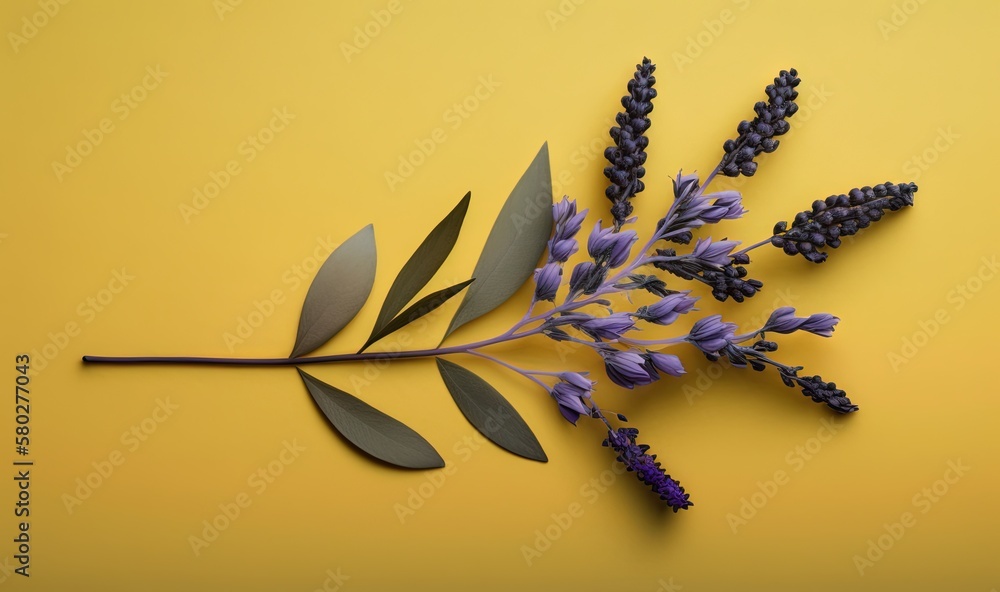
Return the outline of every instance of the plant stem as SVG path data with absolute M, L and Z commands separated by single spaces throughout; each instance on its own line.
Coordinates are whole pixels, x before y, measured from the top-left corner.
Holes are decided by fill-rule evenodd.
M 244 366 L 295 366 L 321 363 L 359 361 L 383 359 L 408 359 L 460 353 L 471 353 L 476 349 L 541 333 L 540 329 L 536 328 L 519 333 L 511 331 L 489 339 L 462 345 L 439 348 L 393 352 L 372 352 L 296 358 L 232 358 L 173 356 L 144 356 L 122 357 L 86 356 L 82 358 L 85 363 L 133 364 L 190 364 Z

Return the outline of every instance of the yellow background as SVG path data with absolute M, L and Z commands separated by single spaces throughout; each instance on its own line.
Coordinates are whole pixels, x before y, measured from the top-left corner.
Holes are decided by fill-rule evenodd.
M 999 588 L 997 399 L 994 348 L 998 289 L 987 261 L 997 254 L 996 152 L 998 3 L 891 0 L 813 3 L 715 0 L 711 2 L 293 2 L 162 2 L 70 2 L 46 19 L 42 2 L 16 0 L 0 10 L 3 126 L 0 261 L 5 286 L 0 318 L 5 381 L 14 382 L 13 356 L 59 342 L 68 322 L 80 328 L 32 379 L 31 579 L 13 575 L 13 544 L 0 542 L 3 584 L 14 589 L 257 590 L 333 590 L 338 572 L 343 590 L 423 589 L 844 590 L 989 590 Z M 703 306 L 748 327 L 788 300 L 802 312 L 831 311 L 843 319 L 833 339 L 786 336 L 776 357 L 838 382 L 862 408 L 829 438 L 821 428 L 833 415 L 767 375 L 727 369 L 706 380 L 712 366 L 689 349 L 681 352 L 690 374 L 631 393 L 613 387 L 589 352 L 562 354 L 546 339 L 494 350 L 504 359 L 534 367 L 594 370 L 603 407 L 626 413 L 697 504 L 679 515 L 664 510 L 631 475 L 617 476 L 597 425 L 568 426 L 538 388 L 484 361 L 454 358 L 501 389 L 531 425 L 551 458 L 547 465 L 525 461 L 477 440 L 428 361 L 314 368 L 316 376 L 353 392 L 423 433 L 449 463 L 448 473 L 391 471 L 354 454 L 327 426 L 292 369 L 82 366 L 82 354 L 283 356 L 289 352 L 307 284 L 293 282 L 297 267 L 313 268 L 325 240 L 334 245 L 373 221 L 379 248 L 378 276 L 369 306 L 323 352 L 353 351 L 367 335 L 393 277 L 422 238 L 469 189 L 474 197 L 457 249 L 425 291 L 466 279 L 503 200 L 540 145 L 548 140 L 557 188 L 607 219 L 601 151 L 634 64 L 646 54 L 658 64 L 646 191 L 636 201 L 640 232 L 647 233 L 669 202 L 670 179 L 680 168 L 707 172 L 778 69 L 798 67 L 802 108 L 777 153 L 762 157 L 759 175 L 740 186 L 751 214 L 712 233 L 754 242 L 817 198 L 885 180 L 918 182 L 917 206 L 883 221 L 817 267 L 769 248 L 749 268 L 766 289 L 747 303 L 719 305 L 699 286 Z M 455 334 L 451 343 L 497 334 L 519 318 L 531 292 L 523 288 L 507 305 Z M 197 557 L 188 541 L 242 492 L 252 503 Z M 52 167 L 107 117 L 113 127 L 77 167 L 59 177 Z M 916 523 L 861 575 L 855 563 L 907 511 Z M 231 354 L 223 338 L 277 290 L 281 300 L 240 345 Z M 114 453 L 125 460 L 69 513 L 65 497 Z M 247 478 L 279 459 L 285 440 L 306 448 L 261 492 Z M 251 161 L 243 142 L 269 125 L 275 108 L 295 116 Z M 232 160 L 239 170 L 222 190 L 186 220 L 182 210 Z M 12 468 L 0 475 L 0 541 L 14 537 Z M 385 177 L 439 128 L 433 152 L 400 183 Z M 445 313 L 408 335 L 415 346 L 436 344 L 448 320 Z M 559 537 L 529 565 L 524 553 L 546 529 Z M 970 467 L 939 498 L 948 461 Z M 732 522 L 745 500 L 762 505 L 745 524 Z M 134 277 L 117 295 L 107 289 L 121 270 Z M 14 431 L 12 398 L 3 407 L 2 431 Z M 178 408 L 157 424 L 153 408 L 167 400 Z M 421 491 L 431 494 L 413 514 L 398 514 Z M 124 433 L 143 424 L 152 432 L 136 445 Z M 148 68 L 167 74 L 140 92 Z M 768 483 L 779 470 L 789 477 L 775 492 Z M 922 344 L 900 362 L 906 339 Z M 795 461 L 797 446 L 814 450 L 807 461 Z M 45 23 L 26 36 L 24 18 Z M 457 119 L 455 102 L 475 106 Z M 121 94 L 143 99 L 124 109 Z

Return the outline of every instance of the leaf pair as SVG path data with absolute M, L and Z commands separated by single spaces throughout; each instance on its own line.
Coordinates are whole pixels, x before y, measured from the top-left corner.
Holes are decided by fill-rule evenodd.
M 387 463 L 406 468 L 439 468 L 444 466 L 444 461 L 433 447 L 419 434 L 404 424 L 351 395 L 319 380 L 299 369 L 299 373 L 312 398 L 333 426 L 347 439 L 366 453 Z M 453 363 L 437 358 L 439 370 L 452 397 L 465 416 L 484 436 L 510 452 L 534 460 L 546 462 L 547 457 L 531 430 L 510 403 L 491 386 L 472 372 Z
M 337 248 L 320 268 L 308 291 L 303 307 L 295 343 L 290 358 L 297 358 L 308 354 L 325 344 L 355 317 L 369 297 L 374 281 L 377 256 L 372 225 L 368 225 Z M 416 250 L 398 274 L 386 297 L 371 334 L 359 353 L 377 341 L 434 310 L 470 284 L 470 280 L 430 294 L 397 315 L 410 300 L 422 289 L 438 270 L 453 249 L 467 211 L 471 193 L 467 193 L 455 208 L 437 225 Z

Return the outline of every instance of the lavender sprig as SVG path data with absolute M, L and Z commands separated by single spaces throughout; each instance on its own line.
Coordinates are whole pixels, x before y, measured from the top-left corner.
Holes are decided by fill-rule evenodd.
M 817 200 L 812 205 L 812 209 L 796 214 L 790 228 L 786 222 L 778 222 L 774 228 L 774 235 L 769 242 L 790 255 L 800 254 L 811 262 L 820 263 L 826 260 L 827 253 L 819 249 L 823 247 L 838 248 L 842 237 L 854 235 L 860 230 L 881 219 L 886 211 L 895 211 L 914 204 L 914 195 L 919 188 L 913 183 L 894 184 L 887 183 L 852 189 L 848 194 L 832 195 L 823 200 Z
M 628 83 L 628 94 L 622 97 L 621 103 L 624 110 L 615 117 L 617 125 L 609 130 L 615 145 L 606 149 L 604 154 L 610 165 L 603 170 L 610 183 L 605 192 L 606 196 L 612 203 L 611 211 L 616 232 L 626 222 L 633 210 L 630 200 L 644 189 L 642 179 L 645 174 L 646 148 L 649 139 L 644 135 L 651 125 L 648 115 L 653 109 L 652 101 L 658 94 L 653 87 L 655 66 L 648 58 L 643 58 L 642 63 L 637 65 L 634 77 Z
M 793 68 L 787 71 L 782 70 L 771 85 L 764 88 L 769 100 L 759 102 L 754 105 L 755 117 L 750 121 L 743 120 L 737 127 L 738 137 L 724 142 L 725 153 L 718 167 L 719 172 L 729 177 L 753 176 L 758 168 L 754 158 L 761 153 L 771 153 L 777 149 L 779 142 L 775 137 L 787 133 L 790 127 L 786 119 L 797 113 L 798 105 L 794 102 L 798 95 L 795 89 L 800 83 L 796 70 Z

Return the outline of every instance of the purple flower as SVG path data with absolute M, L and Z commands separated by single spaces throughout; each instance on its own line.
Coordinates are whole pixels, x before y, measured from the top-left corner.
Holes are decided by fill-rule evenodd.
M 639 239 L 634 230 L 615 232 L 614 228 L 602 229 L 600 220 L 598 221 L 588 239 L 588 251 L 591 257 L 599 264 L 606 263 L 608 267 L 615 268 L 625 263 L 628 258 L 633 243 Z
M 801 330 L 825 337 L 831 337 L 839 318 L 827 313 L 819 313 L 806 317 L 796 317 L 794 307 L 786 307 L 777 308 L 771 315 L 766 324 L 762 327 L 761 332 L 771 331 L 786 334 Z
M 555 229 L 553 236 L 548 243 L 549 253 L 549 262 L 557 262 L 564 263 L 579 249 L 575 236 L 579 231 L 586 216 L 587 210 L 577 213 L 576 201 L 569 201 L 565 196 L 561 202 L 553 204 L 553 214 Z
M 635 322 L 630 313 L 615 313 L 605 317 L 592 317 L 582 322 L 574 323 L 575 327 L 597 340 L 604 339 L 613 341 L 619 339 L 624 332 L 634 329 Z
M 716 223 L 724 219 L 738 219 L 745 213 L 741 201 L 741 194 L 737 191 L 724 191 L 703 196 L 706 203 L 714 198 L 714 202 L 703 210 L 698 217 L 705 223 Z
M 559 407 L 561 414 L 569 421 L 575 425 L 581 415 L 590 415 L 591 410 L 586 404 L 586 399 L 589 399 L 594 383 L 579 373 L 571 372 L 564 372 L 559 375 L 561 381 L 554 386 L 551 392 Z
M 655 369 L 668 375 L 677 377 L 686 373 L 678 357 L 671 354 L 664 354 L 656 352 L 647 351 L 645 355 L 652 364 Z
M 700 319 L 695 323 L 687 337 L 688 341 L 706 353 L 711 354 L 719 351 L 726 347 L 733 336 L 737 327 L 732 323 L 722 322 L 721 315 L 713 315 Z
M 535 270 L 534 274 L 534 278 L 536 285 L 534 297 L 538 301 L 554 301 L 558 290 L 561 284 L 562 272 L 562 267 L 557 263 L 548 263 L 542 267 Z
M 600 355 L 604 358 L 606 372 L 611 380 L 617 385 L 631 389 L 635 387 L 650 384 L 659 378 L 653 371 L 652 375 L 646 366 L 647 360 L 635 351 L 623 351 L 611 348 L 599 350 Z
M 661 325 L 670 325 L 682 314 L 689 312 L 697 301 L 697 298 L 689 297 L 686 291 L 668 295 L 652 305 L 643 306 L 638 309 L 634 316 L 648 322 Z
M 686 509 L 693 505 L 683 487 L 662 469 L 660 463 L 655 460 L 657 455 L 648 455 L 649 446 L 636 444 L 638 430 L 634 428 L 620 428 L 616 431 L 609 430 L 608 438 L 602 443 L 605 447 L 610 447 L 618 453 L 618 461 L 624 464 L 627 470 L 636 473 L 638 479 L 644 483 L 651 486 L 652 490 L 671 506 L 675 513 L 681 509 Z
M 740 244 L 739 241 L 722 240 L 713 242 L 710 238 L 698 239 L 690 257 L 721 267 L 730 263 L 730 254 L 735 247 Z

